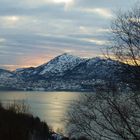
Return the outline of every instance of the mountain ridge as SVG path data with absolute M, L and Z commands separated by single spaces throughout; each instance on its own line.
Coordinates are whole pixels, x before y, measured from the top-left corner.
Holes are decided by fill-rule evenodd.
M 4 87 L 21 90 L 46 90 L 44 91 L 53 90 L 69 90 L 78 91 L 95 90 L 95 86 L 97 83 L 103 86 L 108 82 L 118 84 L 122 82 L 123 73 L 124 69 L 127 65 L 114 60 L 108 59 L 98 58 L 100 57 L 86 59 L 88 58 L 82 58 L 65 53 L 56 57 L 48 62 L 43 64 L 36 67 L 23 68 L 19 69 L 16 70 L 12 72 L 6 70 L 0 71 L 0 87 Z

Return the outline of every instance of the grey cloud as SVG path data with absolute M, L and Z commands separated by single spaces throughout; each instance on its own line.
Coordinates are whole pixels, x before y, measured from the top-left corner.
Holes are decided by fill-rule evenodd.
M 105 9 L 112 12 L 121 8 L 127 9 L 135 2 L 132 0 L 85 0 L 74 0 L 75 4 L 71 7 L 66 10 L 63 4 L 44 3 L 43 1 L 39 0 L 34 1 L 34 0 L 28 1 L 30 0 L 0 0 L 0 39 L 4 38 L 6 42 L 0 42 L 0 67 L 5 64 L 6 65 L 20 65 L 20 60 L 25 59 L 25 57 L 31 58 L 36 55 L 43 55 L 47 57 L 46 53 L 53 56 L 66 52 L 71 52 L 77 55 L 86 56 L 91 56 L 92 52 L 94 56 L 102 54 L 101 49 L 107 45 L 103 43 L 108 39 L 108 34 L 101 29 L 108 29 L 110 25 L 111 18 L 105 17 L 103 15 L 99 14 L 97 8 L 101 9 Z M 96 9 L 98 13 L 94 12 L 86 12 L 87 9 Z

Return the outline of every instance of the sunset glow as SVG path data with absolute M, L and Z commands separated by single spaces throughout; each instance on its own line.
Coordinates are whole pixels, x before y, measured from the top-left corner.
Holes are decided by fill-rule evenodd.
M 92 140 L 94 139 L 99 140 L 128 140 L 132 139 L 140 140 L 140 93 L 140 64 L 140 0 L 136 2 L 133 0 L 41 0 L 0 0 L 0 140 Z
M 3 68 L 12 70 L 20 67 L 24 67 L 37 66 L 41 64 L 46 63 L 53 58 L 64 53 L 68 53 L 74 55 L 88 58 L 101 56 L 103 49 L 111 43 L 108 40 L 108 36 L 111 20 L 113 15 L 113 11 L 120 9 L 128 9 L 134 3 L 133 0 L 126 1 L 113 1 L 107 2 L 104 0 L 102 2 L 90 0 L 31 0 L 32 1 L 22 0 L 19 1 L 15 0 L 11 1 L 7 0 L 0 3 L 1 10 L 0 15 L 0 68 Z

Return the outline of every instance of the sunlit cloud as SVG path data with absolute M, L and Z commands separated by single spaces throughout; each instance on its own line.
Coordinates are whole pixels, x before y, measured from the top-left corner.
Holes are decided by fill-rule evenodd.
M 96 27 L 96 28 L 84 26 L 81 26 L 79 27 L 80 33 L 88 34 L 101 33 L 108 33 L 111 31 L 107 28 L 100 28 Z
M 109 33 L 110 31 L 110 29 L 106 28 L 99 28 L 98 27 L 97 32 L 104 33 Z
M 81 33 L 90 33 L 91 31 L 88 27 L 80 26 L 79 29 Z
M 0 43 L 2 43 L 6 42 L 6 39 L 4 38 L 0 38 Z
M 50 5 L 50 6 L 53 5 L 57 5 L 55 4 L 59 5 L 62 5 L 63 4 L 65 9 L 70 7 L 74 4 L 74 0 L 35 0 L 37 1 L 32 0 L 28 1 L 30 0 L 25 0 L 21 2 L 23 4 L 31 8 L 35 8 L 47 5 L 51 4 Z
M 72 6 L 74 5 L 74 0 L 52 0 L 54 3 L 59 4 L 63 3 L 64 5 L 65 10 L 67 10 Z
M 86 39 L 81 39 L 85 41 L 86 41 L 97 44 L 98 45 L 109 45 L 110 43 L 110 42 L 106 40 L 101 40 L 92 38 L 88 39 L 90 38 L 84 38 Z
M 66 3 L 70 3 L 74 0 L 51 0 L 55 3 L 63 3 L 68 4 Z
M 8 17 L 4 17 L 4 19 L 9 21 L 16 22 L 20 19 L 19 18 L 18 16 L 6 16 Z
M 133 0 L 115 1 L 112 0 L 108 2 L 105 0 L 11 0 L 0 0 L 0 67 L 4 67 L 3 65 L 9 69 L 13 69 L 23 67 L 36 66 L 46 62 L 58 55 L 59 55 L 65 52 L 76 55 L 84 57 L 100 56 L 102 53 L 100 49 L 109 44 L 106 34 L 108 34 L 109 30 L 110 23 L 112 15 L 112 8 L 114 11 L 121 8 L 126 9 L 134 2 Z M 134 19 L 131 20 L 135 21 Z
M 5 47 L 3 45 L 6 41 L 6 39 L 4 38 L 0 38 L 0 48 L 1 48 Z M 0 49 L 0 54 L 2 52 Z
M 111 11 L 109 9 L 101 8 L 88 8 L 86 9 L 81 9 L 84 11 L 88 13 L 92 13 L 97 14 L 103 17 L 107 18 L 111 18 L 113 16 Z
M 20 17 L 16 16 L 3 16 L 5 17 L 1 17 L 5 22 L 9 22 L 14 23 L 18 22 L 20 19 Z
M 1 16 L 0 19 L 1 20 L 0 23 L 1 25 L 7 27 L 12 27 L 10 28 L 15 27 L 16 27 L 17 24 L 22 20 L 23 20 L 23 17 L 15 16 Z

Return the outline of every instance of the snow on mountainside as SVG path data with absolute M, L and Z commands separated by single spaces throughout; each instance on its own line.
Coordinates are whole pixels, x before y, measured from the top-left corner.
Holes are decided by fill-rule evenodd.
M 125 69 L 126 65 L 116 61 L 109 59 L 95 58 L 87 59 L 67 54 L 63 54 L 61 55 L 56 57 L 47 63 L 44 64 L 37 67 L 32 67 L 28 68 L 18 69 L 16 71 L 12 72 L 0 69 L 0 87 L 5 87 L 23 90 L 75 90 L 82 91 L 86 89 L 90 89 L 93 90 L 93 86 L 96 85 L 97 81 L 101 83 L 101 84 L 108 81 L 109 82 L 122 83 L 122 78 L 125 82 L 128 78 L 125 77 L 130 77 L 129 79 L 131 79 L 130 74 L 125 72 Z
M 14 73 L 7 70 L 0 69 L 0 90 L 4 90 L 17 89 L 17 87 L 15 83 L 18 82 L 20 81 L 16 79 L 18 78 L 14 75 Z
M 88 59 L 84 62 L 75 67 L 74 69 L 67 74 L 65 75 L 65 79 L 69 78 L 67 77 L 71 78 L 75 77 L 76 80 L 76 78 L 79 79 L 112 79 L 110 78 L 117 80 L 119 76 L 117 76 L 122 70 L 121 71 L 122 67 L 120 62 L 119 64 L 119 62 L 108 59 L 104 59 L 100 58 L 96 57 L 98 58 L 94 58 Z
M 102 59 L 98 57 L 89 59 L 77 57 L 77 56 L 70 55 L 66 53 L 56 57 L 47 63 L 46 63 L 35 68 L 32 67 L 30 68 L 19 69 L 15 71 L 15 73 L 19 78 L 26 79 L 28 78 L 28 80 L 32 79 L 36 80 L 49 78 L 54 77 L 54 78 L 59 77 L 66 79 L 68 78 L 71 79 L 76 79 L 77 77 L 77 80 L 81 79 L 98 78 L 102 79 L 106 77 L 113 77 L 117 76 L 113 73 L 115 72 L 116 74 L 118 70 L 119 73 L 120 69 L 119 69 L 121 66 L 119 62 L 108 59 Z
M 50 76 L 56 77 L 58 76 L 63 78 L 64 75 L 66 80 L 67 77 L 75 78 L 73 77 L 82 78 L 84 77 L 82 76 L 89 78 L 90 76 L 92 77 L 98 75 L 100 75 L 100 77 L 104 76 L 105 72 L 107 75 L 110 68 L 111 67 L 113 67 L 118 64 L 116 61 L 110 60 L 109 59 L 93 58 L 89 59 L 77 57 L 77 56 L 70 55 L 66 53 L 56 57 L 47 63 L 46 63 L 35 68 L 32 67 L 30 68 L 19 69 L 15 71 L 15 72 L 18 77 L 27 78 L 33 77 L 42 78 L 47 78 L 52 77 Z M 81 76 L 82 77 L 77 77 L 77 76 Z
M 30 77 L 30 76 L 34 74 L 35 67 L 34 69 L 34 67 L 29 67 L 31 68 L 27 68 L 15 69 L 17 70 L 13 72 L 15 73 L 17 77 L 22 78 Z
M 0 79 L 4 79 L 9 78 L 13 75 L 12 72 L 6 70 L 0 69 Z
M 66 54 L 63 54 L 55 58 L 49 62 L 38 67 L 37 69 L 39 69 L 39 75 L 50 74 L 56 74 L 63 75 L 64 73 L 65 72 L 69 70 L 71 70 L 78 65 L 84 61 L 86 60 L 84 59 L 82 59 L 82 58 L 71 55 L 64 53 Z
M 117 61 L 114 61 L 110 59 L 109 59 L 94 58 L 90 59 L 87 63 L 87 70 L 91 71 L 90 72 L 89 76 L 99 79 L 110 80 L 117 81 L 119 77 L 120 80 L 120 75 L 122 72 L 122 64 Z

